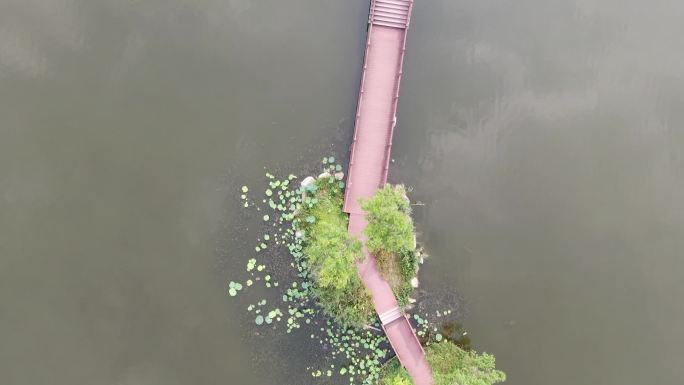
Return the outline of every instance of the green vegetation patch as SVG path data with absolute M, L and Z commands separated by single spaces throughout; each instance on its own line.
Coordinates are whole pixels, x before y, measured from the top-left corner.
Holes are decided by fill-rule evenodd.
M 298 329 L 309 335 L 315 345 L 325 347 L 320 353 L 322 360 L 307 368 L 314 378 L 345 377 L 352 384 L 375 385 L 411 385 L 408 374 L 394 360 L 383 366 L 390 354 L 390 346 L 375 315 L 370 296 L 360 281 L 355 263 L 363 256 L 361 243 L 348 234 L 348 216 L 342 211 L 344 190 L 342 165 L 335 164 L 335 157 L 325 157 L 323 161 L 323 173 L 317 179 L 307 178 L 300 185 L 293 174 L 281 179 L 266 172 L 268 186 L 263 190 L 242 186 L 238 191 L 242 204 L 259 224 L 261 235 L 252 240 L 254 251 L 246 256 L 246 268 L 240 281 L 230 281 L 227 286 L 228 295 L 237 299 L 260 286 L 273 291 L 268 299 L 261 298 L 245 304 L 250 325 L 262 330 L 280 330 L 289 334 Z M 408 303 L 421 256 L 415 245 L 415 235 L 409 203 L 404 186 L 387 186 L 362 204 L 369 222 L 366 232 L 368 248 L 375 256 L 383 273 L 403 306 Z M 452 316 L 451 310 L 414 313 L 410 318 L 422 343 L 439 342 L 427 347 L 428 360 L 435 374 L 436 384 L 490 385 L 503 380 L 504 374 L 494 369 L 494 357 L 487 355 L 479 355 L 454 345 L 454 341 L 466 342 L 470 340 L 459 327 L 437 327 Z M 381 367 L 384 374 L 380 381 Z
M 426 358 L 432 370 L 435 385 L 489 385 L 504 382 L 506 378 L 505 373 L 495 368 L 495 357 L 486 353 L 479 354 L 473 351 L 467 351 L 450 342 L 442 342 L 429 345 L 426 349 Z M 406 370 L 404 370 L 396 359 L 386 364 L 380 376 L 380 385 L 409 385 L 413 384 Z
M 312 343 L 311 349 L 321 346 L 318 359 L 306 368 L 314 378 L 344 377 L 352 384 L 376 385 L 381 366 L 388 358 L 390 351 L 389 344 L 374 313 L 370 298 L 361 284 L 354 262 L 362 256 L 360 243 L 347 235 L 347 215 L 342 212 L 344 186 L 342 165 L 335 163 L 334 157 L 325 157 L 322 173 L 317 180 L 306 178 L 301 185 L 293 174 L 281 179 L 266 171 L 267 185 L 263 190 L 244 186 L 238 192 L 242 204 L 259 223 L 261 235 L 253 241 L 254 253 L 247 256 L 246 267 L 241 282 L 231 281 L 228 285 L 228 295 L 237 299 L 242 295 L 251 296 L 255 287 L 262 286 L 274 292 L 261 294 L 269 295 L 269 300 L 262 298 L 245 305 L 250 326 L 260 329 L 259 334 L 266 337 L 267 330 L 280 331 L 289 334 L 297 330 L 310 336 Z
M 389 282 L 399 302 L 400 306 L 404 307 L 408 306 L 410 296 L 413 290 L 412 281 L 416 276 L 420 259 L 420 251 L 416 249 L 414 225 L 411 216 L 411 207 L 403 185 L 386 185 L 371 198 L 360 203 L 367 216 L 368 225 L 364 232 L 368 239 L 366 243 L 367 248 L 375 257 L 384 279 Z
M 309 265 L 313 283 L 312 292 L 325 313 L 344 326 L 362 326 L 370 323 L 374 311 L 370 295 L 362 284 L 355 264 L 363 255 L 361 242 L 348 234 L 348 216 L 342 211 L 343 199 L 343 189 L 336 177 L 324 175 L 304 188 L 303 204 L 295 220 L 295 227 L 302 240 L 304 255 Z

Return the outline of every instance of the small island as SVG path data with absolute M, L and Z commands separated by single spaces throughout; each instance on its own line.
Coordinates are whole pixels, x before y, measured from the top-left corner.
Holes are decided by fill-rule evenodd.
M 320 336 L 311 336 L 334 347 L 330 357 L 345 362 L 344 366 L 311 370 L 312 377 L 345 376 L 351 384 L 405 385 L 412 384 L 411 379 L 393 355 L 374 309 L 371 297 L 359 278 L 357 264 L 364 257 L 362 241 L 348 234 L 348 214 L 343 212 L 345 184 L 343 167 L 332 157 L 324 157 L 320 175 L 303 178 L 299 183 L 295 174 L 281 180 L 266 172 L 267 186 L 259 196 L 252 196 L 249 187 L 243 185 L 241 196 L 244 208 L 259 211 L 265 231 L 255 246 L 257 257 L 247 260 L 248 279 L 243 282 L 230 281 L 228 288 L 229 296 L 235 296 L 257 283 L 282 292 L 282 306 L 267 307 L 267 300 L 261 299 L 246 309 L 254 315 L 254 325 L 277 329 L 279 324 L 284 325 L 286 334 L 307 324 L 313 329 L 321 325 L 326 326 Z M 383 277 L 390 285 L 403 311 L 410 311 L 417 301 L 413 296 L 419 284 L 418 273 L 427 256 L 418 245 L 408 192 L 405 186 L 387 184 L 371 198 L 360 202 L 369 223 L 364 232 L 366 249 L 375 257 Z M 495 368 L 493 355 L 477 353 L 444 330 L 450 309 L 436 309 L 430 314 L 413 314 L 414 327 L 421 339 L 436 385 L 490 385 L 505 381 L 505 374 Z M 278 255 L 289 254 L 291 272 L 275 271 L 268 264 L 269 258 L 261 258 L 269 250 Z M 277 279 L 292 277 L 290 283 Z

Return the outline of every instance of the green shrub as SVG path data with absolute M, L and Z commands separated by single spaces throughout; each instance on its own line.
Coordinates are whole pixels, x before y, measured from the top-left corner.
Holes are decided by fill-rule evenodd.
M 370 199 L 361 201 L 361 205 L 366 214 L 368 225 L 364 231 L 368 239 L 366 243 L 367 248 L 375 257 L 383 277 L 391 285 L 401 307 L 405 307 L 413 290 L 411 284 L 411 279 L 415 277 L 419 260 L 418 253 L 415 247 L 415 235 L 410 206 L 404 186 L 400 185 L 395 186 L 387 185 L 381 189 Z
M 355 262 L 363 257 L 361 242 L 348 234 L 348 217 L 342 210 L 343 199 L 342 188 L 333 177 L 320 178 L 310 187 L 306 189 L 306 197 L 297 216 L 298 229 L 304 233 L 304 255 L 308 262 L 313 282 L 312 292 L 325 312 L 343 325 L 357 327 L 369 323 L 374 311 L 370 295 L 362 284 L 358 274 Z
M 370 295 L 367 290 L 362 284 L 359 278 L 355 278 L 349 286 L 341 290 L 337 290 L 318 286 L 313 288 L 312 292 L 325 312 L 327 314 L 342 325 L 357 328 L 369 324 L 374 313 L 374 309 Z
M 486 353 L 480 354 L 473 351 L 466 351 L 451 342 L 443 342 L 430 345 L 426 348 L 426 358 L 432 370 L 435 385 L 489 385 L 504 382 L 506 378 L 505 373 L 495 368 L 495 357 Z M 406 370 L 400 366 L 396 359 L 386 365 L 381 375 L 380 385 L 410 385 L 412 382 Z
M 414 228 L 410 215 L 411 211 L 409 202 L 405 197 L 406 192 L 404 186 L 400 185 L 395 186 L 387 185 L 375 193 L 372 198 L 362 201 L 361 205 L 367 216 L 368 224 L 365 233 L 368 238 L 366 245 L 369 251 L 374 254 L 381 251 L 385 251 L 394 254 L 413 249 L 414 237 Z
M 414 385 L 408 373 L 401 365 L 396 357 L 390 361 L 385 364 L 381 371 L 379 380 L 377 385 Z

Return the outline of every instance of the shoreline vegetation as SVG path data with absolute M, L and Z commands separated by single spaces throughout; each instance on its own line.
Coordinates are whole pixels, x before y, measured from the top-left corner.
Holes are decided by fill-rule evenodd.
M 382 331 L 369 293 L 359 278 L 356 265 L 364 256 L 362 243 L 347 232 L 348 215 L 342 211 L 345 184 L 343 168 L 331 156 L 322 160 L 323 170 L 317 178 L 308 177 L 297 183 L 295 174 L 281 180 L 267 172 L 268 187 L 259 198 L 246 186 L 241 187 L 241 198 L 244 208 L 261 212 L 264 232 L 256 241 L 255 256 L 247 261 L 245 281 L 228 283 L 228 294 L 234 298 L 258 283 L 283 295 L 280 306 L 270 305 L 265 298 L 246 306 L 256 326 L 276 329 L 284 327 L 288 334 L 304 327 L 319 344 L 332 347 L 326 353 L 326 367 L 307 368 L 313 377 L 346 376 L 350 384 L 378 385 L 409 385 L 412 381 L 398 363 Z M 367 238 L 366 246 L 376 259 L 382 275 L 390 284 L 402 309 L 409 310 L 417 300 L 411 297 L 418 286 L 417 271 L 427 255 L 417 245 L 410 203 L 404 185 L 388 185 L 379 190 L 374 197 L 360 202 L 369 223 L 364 234 Z M 433 370 L 436 385 L 491 385 L 505 380 L 505 374 L 495 369 L 494 357 L 486 354 L 481 355 L 457 345 L 458 336 L 448 334 L 444 325 L 453 321 L 452 310 L 432 309 L 430 313 L 415 313 L 411 317 L 418 334 L 426 347 L 427 358 Z M 273 263 L 284 251 L 290 254 L 289 268 Z
M 454 343 L 446 341 L 432 343 L 425 348 L 427 361 L 433 372 L 434 385 L 489 385 L 504 382 L 506 378 L 506 374 L 495 368 L 495 356 L 486 353 L 480 354 L 473 351 L 467 351 L 461 348 Z M 411 385 L 412 382 L 407 372 L 395 358 L 384 365 L 380 375 L 379 385 Z
M 304 257 L 308 264 L 314 284 L 312 293 L 326 314 L 343 326 L 360 327 L 370 324 L 374 313 L 373 305 L 370 294 L 363 285 L 357 271 L 355 263 L 363 258 L 362 243 L 348 234 L 348 216 L 342 211 L 343 199 L 343 183 L 328 172 L 324 172 L 315 180 L 303 186 L 303 205 L 297 212 L 293 224 L 295 231 L 302 243 L 304 251 Z
M 361 207 L 365 211 L 368 224 L 364 232 L 367 238 L 366 245 L 370 253 L 374 256 L 383 277 L 391 286 L 400 306 L 404 311 L 415 300 L 409 297 L 418 286 L 417 275 L 420 263 L 423 258 L 422 253 L 417 247 L 415 231 L 411 215 L 411 207 L 404 185 L 387 185 L 382 188 L 371 198 L 361 202 Z

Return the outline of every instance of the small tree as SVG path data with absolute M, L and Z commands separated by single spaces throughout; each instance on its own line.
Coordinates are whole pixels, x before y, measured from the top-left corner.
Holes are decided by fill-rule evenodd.
M 362 201 L 361 205 L 367 216 L 368 225 L 364 232 L 368 238 L 366 245 L 371 253 L 376 253 L 381 251 L 396 254 L 412 250 L 414 246 L 414 228 L 410 213 L 410 204 L 406 197 L 406 191 L 403 185 L 387 185 L 375 193 L 372 198 Z

